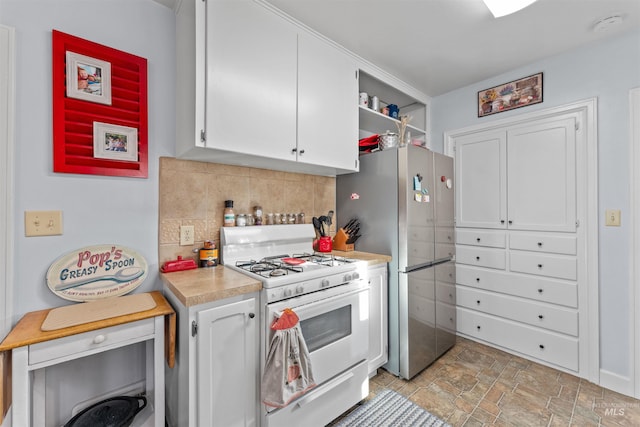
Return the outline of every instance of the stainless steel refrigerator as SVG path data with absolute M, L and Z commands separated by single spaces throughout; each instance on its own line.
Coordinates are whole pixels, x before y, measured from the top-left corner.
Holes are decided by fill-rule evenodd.
M 409 145 L 367 154 L 360 157 L 360 169 L 358 173 L 337 176 L 336 188 L 338 221 L 344 222 L 354 217 L 359 218 L 361 235 L 356 244 L 356 250 L 390 255 L 388 290 L 389 344 L 389 361 L 384 367 L 390 372 L 407 379 L 412 378 L 452 347 L 455 342 L 454 195 L 454 172 L 453 159 L 425 148 Z

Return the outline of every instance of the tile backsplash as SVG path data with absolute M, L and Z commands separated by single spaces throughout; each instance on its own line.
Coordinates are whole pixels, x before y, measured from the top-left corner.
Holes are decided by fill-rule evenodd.
M 175 259 L 179 255 L 196 259 L 196 254 L 192 251 L 201 247 L 204 240 L 213 240 L 219 247 L 220 229 L 223 224 L 224 200 L 233 200 L 236 215 L 241 213 L 250 214 L 256 204 L 262 206 L 264 218 L 267 213 L 305 213 L 305 222 L 310 223 L 312 218 L 327 214 L 329 210 L 335 210 L 336 190 L 336 177 L 329 177 L 277 171 L 247 167 L 183 160 L 161 156 L 159 172 L 159 259 L 161 266 L 165 261 Z M 195 233 L 195 244 L 191 246 L 179 246 L 180 225 L 194 225 Z M 331 234 L 335 233 L 335 218 L 331 229 Z

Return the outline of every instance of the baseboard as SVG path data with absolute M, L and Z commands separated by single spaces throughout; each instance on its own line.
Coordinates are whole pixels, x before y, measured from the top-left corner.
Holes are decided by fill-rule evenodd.
M 634 386 L 632 378 L 622 376 L 603 369 L 600 369 L 600 386 L 608 389 L 625 395 L 630 397 L 634 397 Z

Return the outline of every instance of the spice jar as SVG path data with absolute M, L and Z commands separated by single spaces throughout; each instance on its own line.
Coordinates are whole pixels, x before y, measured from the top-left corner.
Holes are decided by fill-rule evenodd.
M 246 215 L 244 214 L 238 214 L 236 218 L 236 226 L 246 226 L 247 224 Z
M 279 213 L 275 213 L 274 216 L 274 224 L 280 224 L 282 223 L 281 218 L 281 214 Z
M 274 223 L 274 214 L 272 213 L 268 213 L 267 215 L 266 224 L 269 225 L 273 225 Z
M 304 224 L 305 222 L 305 214 L 302 212 L 301 212 L 297 214 L 297 223 L 300 224 Z
M 263 213 L 262 208 L 261 206 L 255 205 L 253 211 L 253 216 L 255 221 L 255 225 L 262 225 L 262 217 Z
M 290 224 L 295 224 L 297 219 L 297 217 L 295 213 L 291 213 L 287 215 L 287 223 Z
M 205 240 L 202 248 L 199 251 L 200 267 L 206 268 L 207 267 L 215 267 L 218 263 L 218 250 L 215 245 L 214 241 Z
M 235 214 L 233 208 L 233 200 L 226 200 L 225 203 L 224 216 L 224 220 L 223 225 L 226 226 L 234 226 L 236 221 Z

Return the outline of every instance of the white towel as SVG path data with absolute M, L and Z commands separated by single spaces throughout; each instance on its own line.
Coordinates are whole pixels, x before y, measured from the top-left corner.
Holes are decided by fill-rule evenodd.
M 311 365 L 310 356 L 298 322 L 293 327 L 274 331 L 274 335 L 271 341 L 261 385 L 262 400 L 265 405 L 276 407 L 283 407 L 315 386 Z

